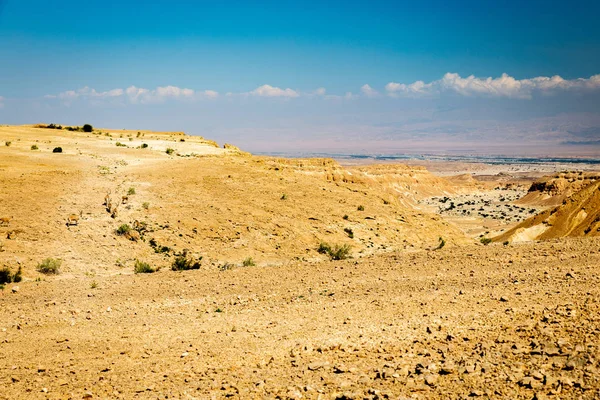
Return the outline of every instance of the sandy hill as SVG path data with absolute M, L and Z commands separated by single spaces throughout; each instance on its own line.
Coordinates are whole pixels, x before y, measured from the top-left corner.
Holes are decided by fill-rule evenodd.
M 282 264 L 294 259 L 322 261 L 328 257 L 315 251 L 321 242 L 350 246 L 353 257 L 401 249 L 431 248 L 437 245 L 439 237 L 444 237 L 449 244 L 468 241 L 460 231 L 436 215 L 419 212 L 403 204 L 402 196 L 392 195 L 360 173 L 345 170 L 334 161 L 325 159 L 289 160 L 249 156 L 233 146 L 216 147 L 215 143 L 198 137 L 131 131 L 97 131 L 89 133 L 18 126 L 0 128 L 0 218 L 11 218 L 10 222 L 0 227 L 0 265 L 23 265 L 26 276 L 35 277 L 34 268 L 40 260 L 50 257 L 63 259 L 63 276 L 94 271 L 108 273 L 131 273 L 134 259 L 142 259 L 154 265 L 168 267 L 175 256 L 187 249 L 189 254 L 204 257 L 203 265 L 225 268 L 251 256 L 258 264 Z M 132 226 L 135 220 L 144 226 L 140 240 L 133 241 L 114 233 L 122 224 Z M 113 218 L 103 204 L 107 192 L 119 211 Z M 78 225 L 65 226 L 70 214 L 81 215 Z M 61 146 L 63 153 L 53 153 L 53 148 Z M 425 176 L 426 171 L 418 170 L 417 174 Z
M 564 199 L 561 205 L 545 211 L 527 220 L 493 240 L 497 241 L 511 241 L 516 242 L 520 241 L 548 239 L 571 236 L 600 236 L 600 181 L 590 184 L 568 198 Z
M 547 206 L 556 206 L 562 204 L 564 200 L 568 198 L 590 184 L 600 179 L 600 176 L 596 173 L 588 173 L 579 171 L 577 172 L 562 172 L 551 176 L 547 176 L 535 181 L 530 187 L 527 195 L 520 199 L 516 204 L 524 205 Z

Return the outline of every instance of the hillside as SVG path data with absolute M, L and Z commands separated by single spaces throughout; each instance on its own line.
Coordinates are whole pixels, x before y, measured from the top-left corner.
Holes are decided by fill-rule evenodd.
M 540 213 L 528 219 L 512 229 L 494 239 L 494 241 L 510 241 L 515 242 L 531 240 L 543 240 L 563 237 L 586 236 L 600 236 L 600 181 L 589 184 L 578 192 L 563 200 L 561 205 Z
M 198 137 L 131 131 L 98 131 L 88 133 L 20 126 L 16 127 L 0 127 L 0 140 L 11 142 L 9 146 L 0 146 L 0 217 L 12 218 L 7 226 L 0 226 L 0 239 L 4 251 L 0 253 L 0 263 L 13 268 L 22 264 L 26 277 L 36 277 L 35 265 L 47 257 L 63 259 L 63 273 L 77 275 L 94 271 L 102 273 L 131 273 L 135 259 L 144 260 L 156 266 L 168 267 L 175 256 L 186 250 L 195 257 L 202 257 L 205 268 L 221 268 L 238 264 L 249 257 L 259 264 L 281 265 L 295 259 L 314 261 L 325 260 L 327 256 L 316 252 L 321 242 L 351 246 L 351 255 L 356 257 L 402 249 L 410 250 L 435 247 L 442 236 L 449 244 L 469 242 L 460 231 L 436 215 L 419 212 L 408 206 L 402 195 L 392 194 L 367 178 L 365 173 L 346 171 L 331 159 L 291 160 L 249 156 L 233 146 L 217 147 L 215 143 Z M 140 240 L 132 241 L 115 233 L 124 223 L 133 226 L 135 220 L 144 226 Z M 123 195 L 129 197 L 113 218 L 103 203 L 108 193 L 114 205 L 121 203 Z M 81 215 L 78 225 L 65 226 L 70 214 Z M 51 152 L 57 146 L 62 147 L 63 153 Z
M 593 182 L 597 181 L 600 177 L 597 173 L 583 172 L 563 172 L 541 178 L 532 183 L 527 194 L 515 203 L 520 205 L 543 206 L 551 207 L 562 204 L 564 200 L 568 198 Z

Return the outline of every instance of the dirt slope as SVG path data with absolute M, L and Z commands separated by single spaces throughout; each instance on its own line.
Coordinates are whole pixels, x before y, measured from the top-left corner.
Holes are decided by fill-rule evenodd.
M 402 204 L 395 196 L 357 174 L 346 171 L 332 160 L 287 160 L 249 156 L 233 146 L 221 149 L 203 138 L 146 132 L 124 131 L 117 136 L 106 131 L 87 134 L 29 127 L 0 127 L 0 140 L 11 141 L 11 146 L 0 146 L 0 217 L 13 217 L 9 225 L 0 227 L 0 240 L 5 251 L 0 253 L 0 265 L 23 266 L 26 277 L 36 278 L 35 265 L 47 257 L 63 259 L 63 273 L 82 274 L 92 270 L 105 273 L 130 272 L 135 259 L 143 259 L 156 266 L 169 266 L 174 256 L 186 249 L 210 265 L 238 264 L 250 256 L 255 262 L 277 265 L 296 259 L 319 261 L 328 257 L 316 252 L 320 242 L 350 245 L 353 257 L 401 249 L 433 248 L 443 236 L 449 245 L 468 241 L 461 232 L 435 215 L 422 213 Z M 135 220 L 146 224 L 147 230 L 137 242 L 115 235 L 115 231 L 123 224 L 132 225 Z M 118 204 L 131 188 L 134 192 L 118 209 L 118 214 L 113 219 L 102 202 L 109 191 L 113 204 Z M 65 226 L 67 216 L 82 213 L 78 226 Z M 55 146 L 63 147 L 63 153 L 52 153 Z M 157 254 L 155 248 L 169 248 Z M 165 153 L 168 148 L 175 149 L 171 155 Z M 35 143 L 39 150 L 30 150 Z
M 600 236 L 600 181 L 591 184 L 564 200 L 561 205 L 545 211 L 530 218 L 504 234 L 495 238 L 494 241 L 512 241 L 541 240 L 564 237 L 585 236 Z

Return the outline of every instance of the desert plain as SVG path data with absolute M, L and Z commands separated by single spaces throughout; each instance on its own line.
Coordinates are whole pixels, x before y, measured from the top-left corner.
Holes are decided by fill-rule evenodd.
M 539 169 L 473 164 L 411 164 L 343 165 L 332 159 L 293 159 L 250 155 L 232 145 L 220 146 L 210 140 L 181 133 L 98 129 L 89 132 L 31 126 L 0 126 L 0 266 L 15 282 L 5 282 L 0 291 L 0 398 L 11 399 L 264 399 L 600 399 L 600 171 L 551 164 Z M 156 272 L 135 273 L 136 263 Z

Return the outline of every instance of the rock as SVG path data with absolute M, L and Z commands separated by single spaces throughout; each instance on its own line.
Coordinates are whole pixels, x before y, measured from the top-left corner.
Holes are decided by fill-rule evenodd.
M 476 367 L 475 364 L 467 364 L 465 367 L 465 372 L 469 374 L 471 374 L 475 372 L 476 371 Z
M 312 371 L 315 371 L 324 368 L 326 364 L 321 362 L 313 362 L 308 365 L 308 369 Z
M 13 292 L 11 293 L 17 293 L 19 291 L 19 287 L 17 286 L 13 287 L 12 287 L 11 291 Z
M 183 352 L 181 355 L 181 358 L 184 358 L 188 356 L 189 354 L 190 353 L 186 351 L 187 352 Z
M 499 301 L 502 302 L 507 302 L 509 301 L 507 297 L 503 296 L 501 297 L 500 297 Z
M 428 386 L 433 387 L 437 384 L 438 379 L 438 375 L 432 374 L 426 374 L 424 377 L 424 381 Z

